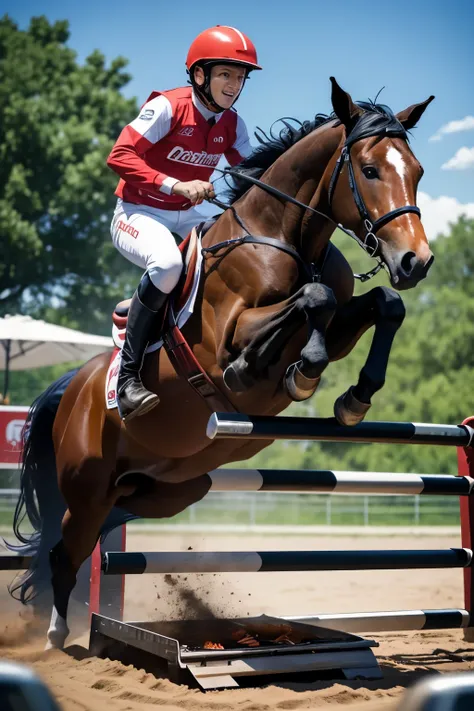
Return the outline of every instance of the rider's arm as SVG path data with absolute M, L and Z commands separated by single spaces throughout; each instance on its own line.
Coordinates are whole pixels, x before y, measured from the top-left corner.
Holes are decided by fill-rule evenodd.
M 241 117 L 237 115 L 236 138 L 232 147 L 225 152 L 225 158 L 231 166 L 237 165 L 239 163 L 245 158 L 249 156 L 253 150 L 249 140 L 247 129 L 245 124 Z
M 138 117 L 125 127 L 118 138 L 107 160 L 107 165 L 128 183 L 149 192 L 161 191 L 170 194 L 177 180 L 149 166 L 143 157 L 150 148 L 169 133 L 172 119 L 172 108 L 168 99 L 161 95 L 146 103 L 141 110 Z

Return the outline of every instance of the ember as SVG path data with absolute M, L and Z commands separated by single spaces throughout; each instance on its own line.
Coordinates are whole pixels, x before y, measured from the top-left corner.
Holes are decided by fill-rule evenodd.
M 294 629 L 289 623 L 278 623 L 263 621 L 259 617 L 257 621 L 252 620 L 248 621 L 215 621 L 209 622 L 204 633 L 210 637 L 206 642 L 202 641 L 204 637 L 188 629 L 188 643 L 187 650 L 191 651 L 204 650 L 233 650 L 245 648 L 262 648 L 276 646 L 290 646 L 310 644 L 313 638 L 307 634 L 302 634 L 300 630 Z

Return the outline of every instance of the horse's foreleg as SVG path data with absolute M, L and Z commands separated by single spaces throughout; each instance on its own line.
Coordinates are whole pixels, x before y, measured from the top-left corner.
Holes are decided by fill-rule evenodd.
M 326 342 L 330 361 L 336 361 L 346 356 L 353 348 L 365 331 L 372 326 L 376 327 L 367 359 L 360 373 L 358 382 L 337 399 L 334 408 L 335 415 L 340 424 L 353 425 L 363 420 L 371 405 L 371 397 L 383 387 L 393 340 L 405 317 L 405 307 L 399 294 L 392 289 L 379 286 L 364 295 L 353 297 L 350 302 L 338 310 L 327 332 Z
M 328 362 L 324 341 L 325 330 L 336 310 L 336 303 L 331 289 L 321 284 L 307 284 L 287 300 L 268 306 L 248 309 L 240 315 L 234 332 L 233 347 L 241 353 L 224 371 L 224 381 L 233 392 L 242 392 L 251 387 L 268 374 L 268 368 L 277 362 L 293 336 L 308 322 L 311 334 L 309 341 L 301 353 L 302 360 L 299 364 L 306 379 L 313 379 L 317 385 L 318 379 Z M 295 396 L 291 391 L 290 396 L 300 400 Z
M 319 384 L 322 373 L 329 363 L 329 359 L 326 347 L 326 332 L 336 312 L 337 304 L 332 289 L 325 285 L 316 283 L 307 285 L 304 292 L 303 308 L 309 328 L 309 338 L 301 353 L 301 359 L 297 362 L 290 365 L 286 372 L 284 381 L 287 392 L 294 401 L 306 400 L 313 395 Z

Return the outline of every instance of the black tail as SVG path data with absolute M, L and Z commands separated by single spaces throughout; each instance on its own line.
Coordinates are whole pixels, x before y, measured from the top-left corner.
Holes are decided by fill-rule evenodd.
M 28 571 L 16 577 L 9 587 L 10 594 L 24 604 L 32 600 L 38 595 L 46 591 L 51 592 L 51 574 L 49 562 L 49 551 L 61 538 L 61 524 L 66 508 L 66 504 L 58 488 L 56 466 L 52 435 L 52 428 L 62 395 L 76 373 L 77 369 L 65 374 L 36 399 L 29 410 L 24 431 L 20 485 L 20 494 L 14 514 L 13 530 L 20 545 L 5 543 L 10 550 L 23 555 L 32 556 L 32 561 Z M 122 509 L 113 508 L 100 531 L 102 539 L 113 529 L 138 517 Z M 21 528 L 26 517 L 33 528 L 33 533 L 22 533 Z M 50 606 L 50 595 L 41 596 L 41 605 Z M 82 590 L 76 591 L 82 601 Z M 87 588 L 84 598 L 88 600 Z
M 32 556 L 32 562 L 28 571 L 15 579 L 9 587 L 10 595 L 24 603 L 30 601 L 40 592 L 50 587 L 49 550 L 61 539 L 61 523 L 66 507 L 64 500 L 58 489 L 52 434 L 52 428 L 61 397 L 78 369 L 65 373 L 36 399 L 29 410 L 24 431 L 20 485 L 20 495 L 15 510 L 13 528 L 15 534 L 21 545 L 6 544 L 10 550 L 26 555 Z M 21 527 L 27 517 L 33 529 L 33 533 L 22 533 Z

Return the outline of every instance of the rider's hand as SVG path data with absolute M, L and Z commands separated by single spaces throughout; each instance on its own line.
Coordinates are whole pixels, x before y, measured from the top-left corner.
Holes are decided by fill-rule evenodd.
M 214 198 L 215 194 L 213 186 L 211 183 L 199 180 L 194 180 L 186 182 L 177 182 L 171 190 L 172 194 L 180 195 L 185 197 L 194 205 L 201 204 L 205 199 Z

